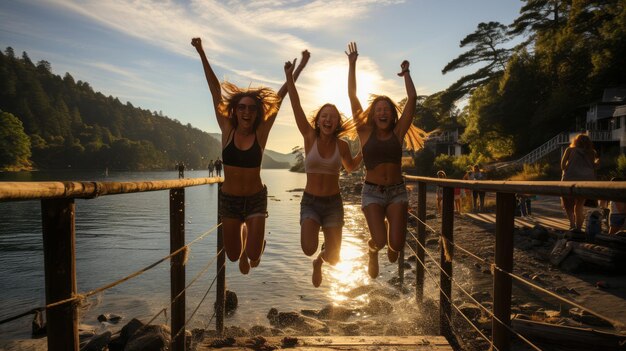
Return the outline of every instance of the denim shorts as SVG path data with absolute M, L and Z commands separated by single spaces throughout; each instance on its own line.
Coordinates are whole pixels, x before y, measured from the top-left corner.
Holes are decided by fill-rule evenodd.
M 364 182 L 362 190 L 362 209 L 371 204 L 377 204 L 385 208 L 392 203 L 408 203 L 408 197 L 405 182 L 386 186 L 373 184 L 368 182 Z
M 315 196 L 308 193 L 304 192 L 302 198 L 300 206 L 300 225 L 305 219 L 309 218 L 312 219 L 321 225 L 322 228 L 341 227 L 344 225 L 344 212 L 341 194 L 339 194 L 328 196 Z
M 268 214 L 267 209 L 267 189 L 265 185 L 262 190 L 250 196 L 238 196 L 227 194 L 223 192 L 219 192 L 219 216 L 227 218 L 236 218 L 242 221 L 250 217 L 262 216 L 266 218 Z
M 626 214 L 618 213 L 614 214 L 610 214 L 609 218 L 609 222 L 610 226 L 617 227 L 623 226 L 625 224 L 626 220 Z

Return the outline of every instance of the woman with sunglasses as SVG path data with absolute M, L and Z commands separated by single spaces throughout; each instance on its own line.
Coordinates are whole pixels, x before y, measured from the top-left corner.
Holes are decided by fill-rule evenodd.
M 287 61 L 284 66 L 289 95 L 297 126 L 303 137 L 306 157 L 304 163 L 307 180 L 301 203 L 300 217 L 301 231 L 301 246 L 303 251 L 308 257 L 316 253 L 318 246 L 320 226 L 324 235 L 324 244 L 320 253 L 313 261 L 312 283 L 315 287 L 319 287 L 322 281 L 322 265 L 325 262 L 333 266 L 340 260 L 340 255 L 344 217 L 343 204 L 339 186 L 339 173 L 342 165 L 349 173 L 360 164 L 362 157 L 359 152 L 353 159 L 348 143 L 338 138 L 354 131 L 354 124 L 342 122 L 340 113 L 335 105 L 328 103 L 324 104 L 317 112 L 311 122 L 308 121 L 302 108 L 294 80 L 294 69 L 296 61 L 292 62 Z
M 264 236 L 265 222 L 267 215 L 267 190 L 260 178 L 261 160 L 270 130 L 274 122 L 282 101 L 287 92 L 287 88 L 284 84 L 277 93 L 268 88 L 241 89 L 228 82 L 220 83 L 212 69 L 204 52 L 200 38 L 193 38 L 191 42 L 200 56 L 213 101 L 216 118 L 222 134 L 222 156 L 224 168 L 224 179 L 219 196 L 220 215 L 224 234 L 224 245 L 227 256 L 233 262 L 239 260 L 239 268 L 242 274 L 247 274 L 251 267 L 258 266 L 265 244 Z M 295 79 L 308 62 L 308 52 L 305 51 L 300 64 L 294 73 Z
M 412 125 L 412 121 L 416 106 L 417 94 L 409 72 L 409 61 L 403 61 L 398 76 L 403 77 L 407 93 L 406 104 L 398 120 L 398 106 L 387 96 L 375 96 L 366 110 L 363 109 L 357 96 L 356 79 L 356 63 L 358 55 L 356 43 L 349 43 L 347 53 L 349 64 L 348 91 L 353 117 L 357 126 L 357 131 L 362 147 L 363 160 L 366 168 L 366 174 L 362 192 L 362 207 L 370 232 L 371 238 L 368 242 L 368 252 L 369 256 L 368 273 L 374 279 L 379 274 L 378 253 L 386 244 L 388 248 L 387 254 L 390 262 L 396 262 L 399 251 L 404 249 L 407 221 L 408 199 L 406 187 L 401 172 L 402 146 L 405 141 L 407 149 L 416 150 L 423 147 L 423 143 L 428 134 Z

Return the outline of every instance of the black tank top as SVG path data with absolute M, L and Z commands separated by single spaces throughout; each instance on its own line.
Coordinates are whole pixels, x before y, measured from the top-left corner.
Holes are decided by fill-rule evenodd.
M 392 163 L 400 165 L 401 164 L 402 150 L 402 146 L 394 132 L 391 137 L 385 140 L 379 140 L 374 130 L 367 142 L 362 149 L 363 159 L 366 169 L 369 170 L 373 169 L 378 165 L 382 163 Z
M 222 151 L 222 157 L 224 165 L 246 168 L 256 168 L 261 166 L 262 156 L 262 150 L 257 140 L 256 131 L 254 141 L 251 147 L 246 150 L 241 150 L 236 147 L 234 141 L 234 128 L 233 130 L 233 136 L 231 140 Z

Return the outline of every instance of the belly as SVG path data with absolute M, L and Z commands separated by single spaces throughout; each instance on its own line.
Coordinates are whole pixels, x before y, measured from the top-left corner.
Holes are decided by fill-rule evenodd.
M 384 163 L 377 165 L 373 170 L 367 170 L 365 180 L 371 183 L 382 185 L 390 185 L 397 184 L 403 182 L 403 179 L 401 171 L 401 167 L 399 164 L 391 163 Z
M 312 173 L 307 173 L 307 181 L 305 191 L 310 194 L 317 196 L 327 196 L 334 195 L 339 193 L 339 186 L 338 182 L 339 178 L 339 175 L 322 174 Z
M 243 196 L 255 194 L 263 189 L 263 184 L 260 177 L 260 167 L 254 168 L 245 168 L 229 166 L 224 166 L 224 182 L 222 186 L 222 191 L 228 194 L 238 196 Z

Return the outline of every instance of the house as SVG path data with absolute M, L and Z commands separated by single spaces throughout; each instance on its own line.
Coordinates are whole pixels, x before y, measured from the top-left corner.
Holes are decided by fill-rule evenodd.
M 590 104 L 586 114 L 585 124 L 584 128 L 595 143 L 603 148 L 607 148 L 615 146 L 619 146 L 619 153 L 626 154 L 626 87 L 619 87 L 617 88 L 609 88 L 605 89 L 601 101 L 595 102 Z
M 443 131 L 433 132 L 426 141 L 425 147 L 432 151 L 436 155 L 444 154 L 452 156 L 459 156 L 467 153 L 467 146 L 459 140 L 460 135 L 463 131 L 459 128 L 455 128 L 457 129 Z

